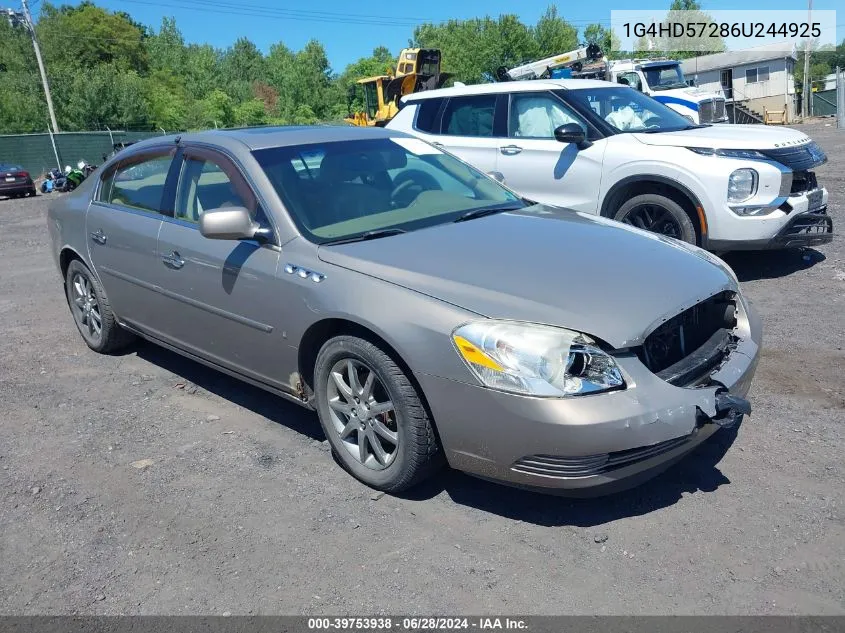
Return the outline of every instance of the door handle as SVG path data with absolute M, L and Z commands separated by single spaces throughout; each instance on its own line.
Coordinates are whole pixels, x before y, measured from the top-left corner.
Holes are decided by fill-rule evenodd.
M 106 243 L 107 237 L 102 230 L 103 229 L 98 229 L 97 231 L 90 234 L 91 239 L 97 243 L 102 245 Z
M 184 266 L 185 262 L 181 257 L 177 251 L 173 251 L 168 255 L 163 256 L 161 258 L 165 265 L 175 269 L 180 269 Z
M 443 146 L 443 144 L 439 142 L 432 142 L 432 145 L 436 147 L 442 148 Z
M 504 146 L 500 148 L 500 152 L 505 155 L 514 155 L 518 154 L 522 151 L 521 147 L 514 145 L 507 145 L 509 146 Z

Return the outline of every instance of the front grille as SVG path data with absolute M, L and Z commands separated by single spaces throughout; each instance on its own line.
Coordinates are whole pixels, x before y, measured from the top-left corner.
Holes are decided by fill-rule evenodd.
M 726 117 L 726 105 L 724 99 L 716 99 L 715 102 L 715 111 L 714 120 L 724 120 Z
M 800 195 L 806 192 L 814 190 L 818 188 L 817 178 L 814 172 L 808 171 L 795 171 L 793 176 L 790 195 Z
M 769 158 L 791 169 L 796 172 L 810 169 L 826 162 L 827 158 L 825 154 L 817 144 L 812 141 L 803 145 L 763 150 L 758 150 Z
M 681 446 L 690 441 L 693 435 L 676 438 L 653 445 L 605 454 L 577 457 L 566 457 L 547 455 L 535 455 L 524 457 L 513 464 L 510 470 L 525 474 L 557 478 L 575 478 L 599 475 L 661 454 Z
M 709 101 L 704 101 L 699 103 L 699 123 L 708 123 L 714 121 L 714 104 L 713 99 Z
M 692 379 L 718 365 L 729 351 L 732 338 L 731 330 L 735 324 L 736 296 L 726 291 L 713 296 L 697 304 L 664 322 L 648 335 L 636 352 L 641 361 L 654 373 L 674 384 L 689 384 Z

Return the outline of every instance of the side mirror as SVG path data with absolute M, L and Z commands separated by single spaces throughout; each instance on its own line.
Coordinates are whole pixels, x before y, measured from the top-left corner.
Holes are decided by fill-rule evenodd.
M 585 149 L 591 146 L 590 142 L 586 140 L 585 133 L 582 127 L 576 123 L 568 123 L 558 127 L 554 131 L 555 138 L 558 142 L 565 143 L 574 143 L 580 149 Z
M 501 172 L 497 171 L 492 171 L 485 174 L 495 180 L 501 184 L 505 184 L 505 177 Z
M 242 207 L 228 207 L 226 208 L 218 208 L 205 211 L 199 218 L 199 231 L 205 237 L 211 239 L 231 240 L 254 239 L 261 233 L 258 224 L 253 221 L 247 209 Z

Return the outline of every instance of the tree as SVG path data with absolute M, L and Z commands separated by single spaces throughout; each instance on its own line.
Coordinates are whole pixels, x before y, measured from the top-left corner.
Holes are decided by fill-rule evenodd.
M 112 13 L 86 1 L 75 7 L 66 5 L 57 8 L 45 0 L 36 28 L 47 68 L 90 68 L 99 64 L 112 64 L 122 69 L 144 72 L 147 68 L 147 54 L 142 31 L 122 15 Z
M 146 43 L 150 68 L 154 70 L 169 70 L 182 75 L 185 70 L 187 55 L 183 37 L 176 25 L 175 19 L 164 17 L 159 32 L 147 38 Z
M 578 47 L 577 29 L 560 17 L 556 6 L 551 5 L 540 19 L 534 29 L 534 35 L 537 47 L 537 54 L 540 59 L 574 49 Z
M 584 30 L 583 45 L 598 44 L 604 55 L 610 58 L 616 57 L 620 55 L 621 42 L 612 29 L 608 29 L 599 24 L 595 23 L 587 26 Z
M 147 80 L 147 89 L 146 94 L 149 111 L 149 125 L 155 129 L 162 128 L 169 131 L 185 129 L 188 99 L 183 82 L 173 72 L 163 70 L 154 72 Z
M 235 106 L 234 111 L 234 122 L 236 126 L 249 126 L 262 125 L 266 123 L 266 117 L 264 103 L 258 99 L 251 99 Z

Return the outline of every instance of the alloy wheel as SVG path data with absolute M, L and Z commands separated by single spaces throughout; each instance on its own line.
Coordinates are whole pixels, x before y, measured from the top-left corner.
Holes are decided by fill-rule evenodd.
M 634 207 L 628 211 L 620 221 L 648 231 L 679 239 L 682 239 L 683 232 L 682 228 L 670 211 L 660 206 L 652 204 L 643 204 Z
M 75 273 L 72 279 L 72 293 L 73 313 L 81 331 L 86 332 L 94 341 L 99 341 L 102 335 L 102 318 L 99 303 L 90 280 L 80 273 Z
M 347 358 L 335 363 L 329 374 L 327 396 L 332 425 L 337 433 L 345 450 L 356 460 L 365 466 L 374 470 L 382 470 L 394 463 L 399 447 L 399 438 L 396 411 L 387 391 L 374 370 L 358 360 Z

